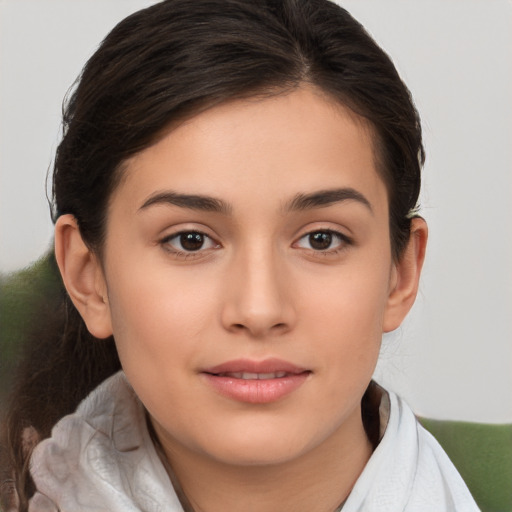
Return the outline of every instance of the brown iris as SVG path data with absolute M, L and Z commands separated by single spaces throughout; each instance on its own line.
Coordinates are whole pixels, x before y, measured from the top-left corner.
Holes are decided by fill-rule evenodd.
M 182 233 L 180 236 L 180 243 L 183 248 L 188 251 L 196 251 L 202 248 L 204 241 L 205 237 L 202 233 L 194 232 L 187 233 Z
M 332 242 L 332 233 L 323 231 L 321 232 L 317 232 L 309 234 L 309 242 L 311 247 L 316 250 L 326 250 L 331 246 Z

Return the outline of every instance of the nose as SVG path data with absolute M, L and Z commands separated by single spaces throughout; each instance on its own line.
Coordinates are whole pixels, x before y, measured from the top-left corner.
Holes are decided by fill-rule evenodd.
M 293 328 L 296 318 L 296 313 L 293 305 L 291 283 L 287 276 L 285 265 L 271 249 L 264 249 L 247 251 L 237 256 L 230 266 L 229 273 L 226 284 L 226 294 L 222 310 L 222 321 L 224 328 L 231 332 L 245 333 L 252 338 L 264 338 L 287 332 Z

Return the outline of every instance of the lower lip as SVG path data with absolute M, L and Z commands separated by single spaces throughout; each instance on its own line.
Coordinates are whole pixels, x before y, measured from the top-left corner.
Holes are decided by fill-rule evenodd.
M 274 402 L 280 400 L 299 388 L 306 380 L 311 372 L 304 372 L 299 374 L 292 374 L 284 377 L 272 379 L 242 379 L 203 373 L 206 380 L 214 389 L 222 395 L 231 399 L 242 402 L 256 404 L 261 404 Z

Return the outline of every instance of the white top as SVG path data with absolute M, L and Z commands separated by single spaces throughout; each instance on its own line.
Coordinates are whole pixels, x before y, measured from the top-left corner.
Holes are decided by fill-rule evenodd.
M 31 461 L 31 473 L 38 490 L 30 502 L 29 512 L 72 512 L 83 511 L 136 512 L 184 512 L 147 429 L 145 410 L 127 381 L 123 372 L 119 372 L 105 381 L 82 402 L 75 413 L 62 418 L 54 428 L 51 437 L 41 442 L 34 450 Z M 389 404 L 389 417 L 383 438 L 371 457 L 343 507 L 343 512 L 454 512 L 478 512 L 478 508 L 458 473 L 436 440 L 419 425 L 409 407 L 396 394 L 388 393 L 389 400 L 383 400 L 383 409 Z

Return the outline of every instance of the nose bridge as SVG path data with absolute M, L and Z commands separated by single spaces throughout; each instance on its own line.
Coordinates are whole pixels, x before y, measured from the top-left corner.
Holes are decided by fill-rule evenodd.
M 264 336 L 275 331 L 284 331 L 290 328 L 293 322 L 293 309 L 287 287 L 285 265 L 279 253 L 269 240 L 260 240 L 259 243 L 249 244 L 235 255 L 227 300 L 224 306 L 224 324 L 231 330 L 244 330 L 256 337 Z

